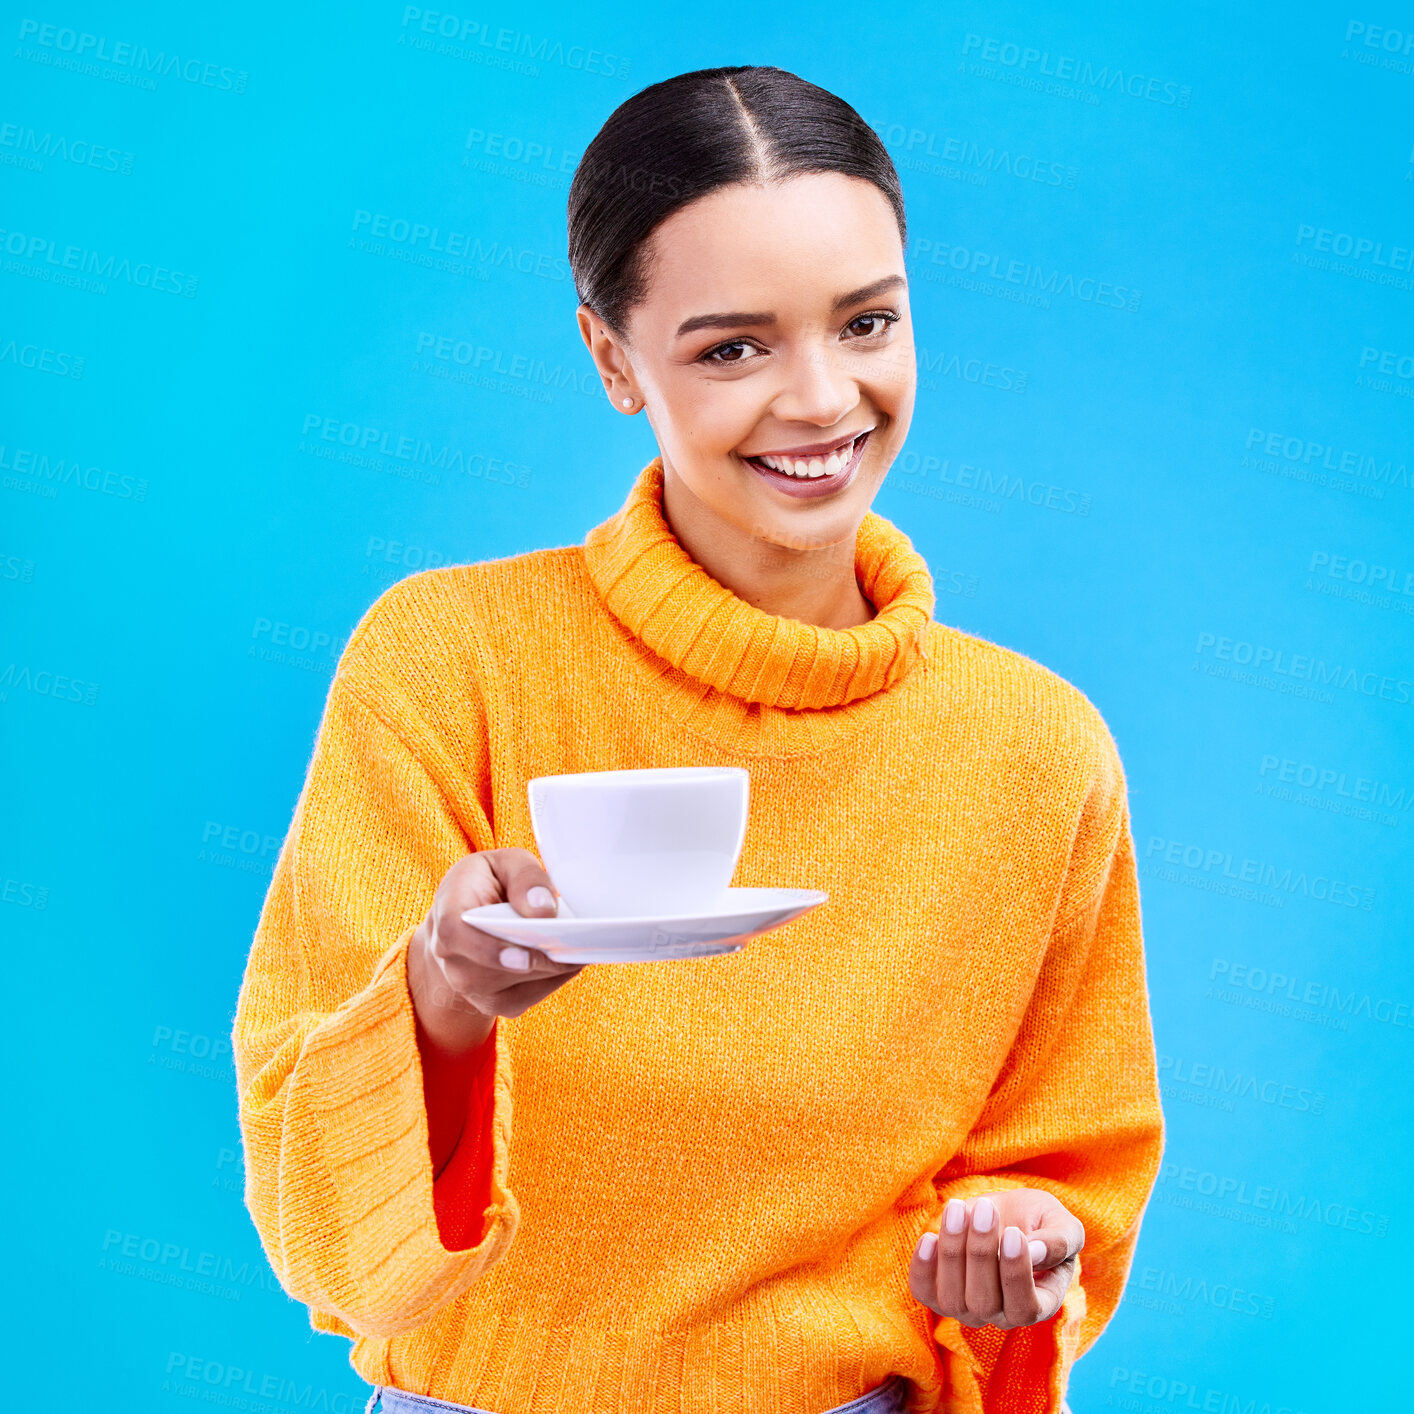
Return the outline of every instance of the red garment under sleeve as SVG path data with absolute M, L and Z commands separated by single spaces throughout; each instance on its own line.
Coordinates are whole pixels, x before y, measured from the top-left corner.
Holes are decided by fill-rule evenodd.
M 433 1179 L 433 1204 L 441 1241 L 446 1250 L 470 1250 L 482 1240 L 485 1211 L 489 1204 L 493 1155 L 491 1125 L 494 1107 L 495 1029 L 467 1061 L 475 1067 L 464 1128 L 454 1152 L 442 1172 Z M 431 1088 L 454 1079 L 441 1070 L 427 1071 L 423 1082 Z

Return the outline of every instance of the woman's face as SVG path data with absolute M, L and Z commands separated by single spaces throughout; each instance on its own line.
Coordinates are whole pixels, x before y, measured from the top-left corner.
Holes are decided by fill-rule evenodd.
M 646 248 L 647 293 L 631 312 L 621 341 L 581 306 L 581 327 L 617 406 L 626 394 L 642 400 L 659 444 L 666 476 L 678 478 L 704 504 L 744 535 L 802 550 L 851 540 L 908 433 L 915 393 L 916 369 L 902 244 L 891 205 L 873 183 L 832 172 L 807 174 L 764 185 L 734 184 L 685 206 L 657 227 Z

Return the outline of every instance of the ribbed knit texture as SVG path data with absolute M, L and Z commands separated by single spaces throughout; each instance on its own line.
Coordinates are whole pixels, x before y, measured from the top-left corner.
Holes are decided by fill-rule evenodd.
M 767 613 L 746 603 L 710 577 L 675 538 L 661 510 L 662 464 L 655 459 L 638 481 L 623 510 L 586 538 L 586 564 L 607 605 L 626 630 L 692 680 L 744 701 L 782 708 L 823 708 L 844 704 L 879 692 L 906 675 L 917 662 L 934 605 L 932 581 L 926 564 L 897 529 L 875 512 L 867 512 L 856 539 L 856 578 L 878 613 L 870 623 L 840 632 Z
M 419 573 L 382 593 L 345 646 L 248 960 L 233 1031 L 249 1208 L 275 1271 L 318 1329 L 350 1337 L 352 1363 L 364 1379 L 506 1414 L 819 1414 L 901 1373 L 915 1384 L 914 1412 L 1057 1414 L 1072 1362 L 1115 1311 L 1160 1159 L 1163 1137 L 1124 776 L 1109 730 L 1083 694 L 1026 657 L 935 622 L 928 569 L 901 531 L 871 512 L 858 536 L 857 575 L 878 616 L 862 627 L 830 631 L 766 613 L 734 597 L 687 557 L 661 515 L 661 464 L 643 469 L 619 512 L 578 545 Z M 533 845 L 525 783 L 552 773 L 698 764 L 747 767 L 752 809 L 735 885 L 825 888 L 829 903 L 725 958 L 593 967 L 493 1035 L 492 1111 L 481 1153 L 456 1158 L 491 1194 L 474 1246 L 448 1249 L 439 1233 L 406 948 L 448 867 L 470 850 Z M 907 1263 L 947 1198 L 1018 1186 L 1049 1189 L 1086 1225 L 1080 1273 L 1056 1319 L 1010 1333 L 937 1318 L 908 1292 Z

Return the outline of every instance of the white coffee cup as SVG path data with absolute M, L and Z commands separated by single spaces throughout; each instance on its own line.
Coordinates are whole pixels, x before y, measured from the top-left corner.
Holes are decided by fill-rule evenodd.
M 579 918 L 662 917 L 711 912 L 722 906 L 743 846 L 748 813 L 749 773 L 738 767 L 682 767 L 621 770 L 536 777 L 528 783 L 531 821 L 540 857 L 569 911 Z

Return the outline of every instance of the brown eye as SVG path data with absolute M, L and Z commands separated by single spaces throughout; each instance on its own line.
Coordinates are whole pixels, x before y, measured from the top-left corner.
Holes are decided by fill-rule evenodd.
M 724 365 L 747 361 L 757 352 L 748 341 L 739 340 L 719 345 L 702 355 L 702 361 Z
M 869 338 L 882 336 L 897 319 L 896 315 L 883 312 L 875 312 L 856 317 L 846 328 L 855 332 L 856 338 Z M 876 326 L 859 330 L 859 325 Z

